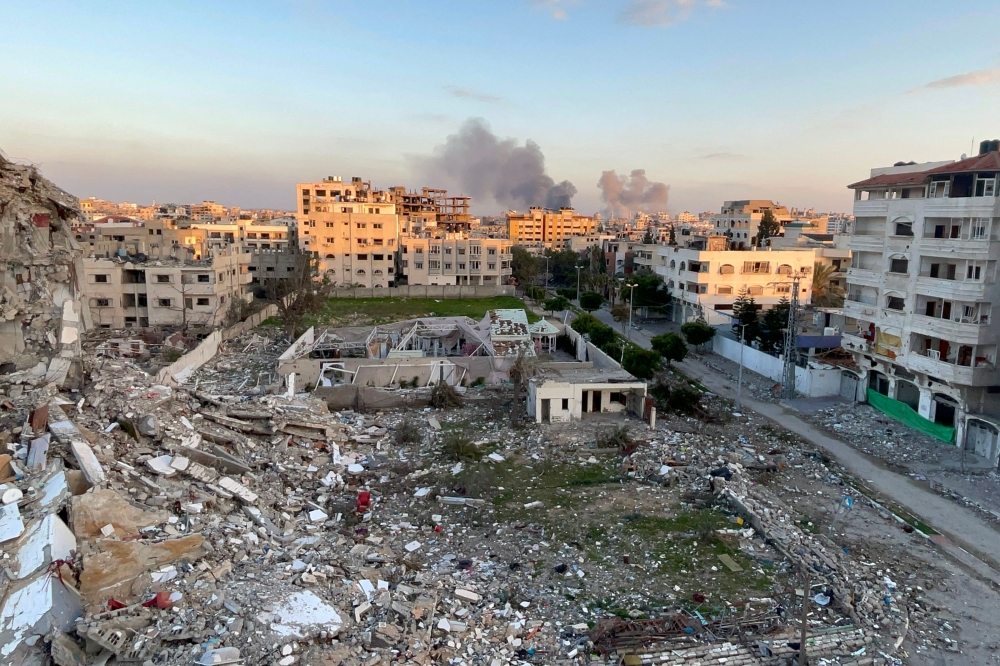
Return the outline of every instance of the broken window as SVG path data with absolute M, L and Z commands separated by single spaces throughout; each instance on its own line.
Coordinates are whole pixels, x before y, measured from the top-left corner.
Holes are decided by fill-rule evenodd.
M 199 274 L 197 277 L 197 281 L 200 283 L 206 283 L 210 282 L 210 276 L 207 274 Z
M 887 298 L 886 308 L 891 310 L 902 311 L 905 309 L 905 302 L 904 298 L 898 296 L 894 296 L 890 295 Z
M 172 299 L 168 298 L 158 298 L 158 306 L 163 307 L 171 307 L 172 303 Z
M 890 272 L 895 273 L 899 273 L 904 274 L 908 272 L 908 259 L 904 258 L 894 258 L 890 260 Z
M 763 262 L 745 261 L 742 272 L 748 274 L 764 274 L 769 273 L 769 262 Z
M 95 274 L 94 277 L 94 283 L 109 283 L 109 275 L 105 274 Z
M 168 274 L 157 274 L 156 279 L 157 283 L 171 283 L 171 276 Z
M 914 235 L 912 228 L 912 222 L 897 222 L 895 226 L 895 236 L 907 236 L 911 237 Z
M 196 299 L 196 304 L 200 306 L 207 306 L 211 303 L 210 302 L 208 297 L 200 297 Z

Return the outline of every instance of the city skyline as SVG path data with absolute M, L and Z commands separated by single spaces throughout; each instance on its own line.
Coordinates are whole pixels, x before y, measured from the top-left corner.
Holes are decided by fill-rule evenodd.
M 814 5 L 738 0 L 649 0 L 610 2 L 547 0 L 484 4 L 440 3 L 432 10 L 405 4 L 373 6 L 346 1 L 228 4 L 104 4 L 98 8 L 55 2 L 3 7 L 10 34 L 0 68 L 0 96 L 17 102 L 0 107 L 0 147 L 12 158 L 30 160 L 78 196 L 142 202 L 214 200 L 241 207 L 294 209 L 294 185 L 302 179 L 359 175 L 379 186 L 436 187 L 474 196 L 474 214 L 496 214 L 506 206 L 467 189 L 481 186 L 461 180 L 475 165 L 428 169 L 448 139 L 479 118 L 513 165 L 536 144 L 535 163 L 554 184 L 573 183 L 573 206 L 587 214 L 606 208 L 597 184 L 605 170 L 624 175 L 641 168 L 650 182 L 669 185 L 668 212 L 715 210 L 724 199 L 770 198 L 789 206 L 848 212 L 852 201 L 846 184 L 865 178 L 872 165 L 954 159 L 996 132 L 985 120 L 1000 99 L 997 57 L 971 35 L 997 13 L 972 3 L 956 3 L 948 16 L 906 3 Z

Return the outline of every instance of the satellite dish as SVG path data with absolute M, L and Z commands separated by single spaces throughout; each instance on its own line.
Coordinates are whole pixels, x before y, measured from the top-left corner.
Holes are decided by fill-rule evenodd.
M 967 154 L 965 153 L 963 153 L 960 159 L 963 160 L 967 159 Z

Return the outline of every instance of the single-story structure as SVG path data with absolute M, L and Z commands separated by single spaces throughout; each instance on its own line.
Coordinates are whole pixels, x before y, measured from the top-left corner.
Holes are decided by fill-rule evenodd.
M 531 379 L 528 385 L 527 412 L 539 423 L 567 422 L 574 419 L 579 420 L 589 413 L 627 412 L 643 416 L 647 384 L 623 370 L 591 369 L 544 370 L 542 374 Z

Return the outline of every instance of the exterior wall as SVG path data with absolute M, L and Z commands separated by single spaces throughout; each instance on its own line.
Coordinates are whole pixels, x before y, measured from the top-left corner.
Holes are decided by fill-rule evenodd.
M 767 309 L 791 297 L 791 276 L 778 270 L 801 274 L 799 300 L 802 305 L 811 302 L 811 276 L 817 252 L 813 249 L 778 251 L 773 250 L 749 251 L 707 251 L 663 245 L 640 245 L 635 248 L 636 264 L 654 271 L 662 277 L 675 301 L 674 316 L 676 321 L 683 323 L 697 316 L 701 308 L 705 311 L 720 310 L 728 314 L 743 288 L 747 288 L 757 303 Z M 689 270 L 692 262 L 700 266 L 697 272 Z
M 251 278 L 245 267 L 250 257 L 240 254 L 216 255 L 199 266 L 177 262 L 169 265 L 150 263 L 119 263 L 111 260 L 89 258 L 83 260 L 84 292 L 92 306 L 91 311 L 95 326 L 114 329 L 134 327 L 181 326 L 216 326 L 222 323 L 233 298 L 253 299 L 245 289 Z M 139 282 L 129 281 L 128 275 L 139 275 Z M 98 282 L 99 276 L 105 276 L 108 282 Z
M 573 208 L 565 208 L 558 211 L 551 211 L 541 208 L 531 208 L 527 213 L 521 214 L 512 211 L 507 213 L 508 236 L 514 244 L 527 245 L 541 245 L 554 249 L 561 249 L 568 244 L 571 237 L 592 235 L 595 231 L 597 224 L 594 218 L 576 214 Z
M 831 396 L 839 394 L 841 383 L 841 370 L 833 366 L 825 366 L 818 368 L 806 368 L 796 367 L 795 388 L 798 393 L 811 397 Z M 782 381 L 784 365 L 783 360 L 748 346 L 742 346 L 742 362 L 744 367 L 777 382 Z M 713 352 L 735 362 L 741 362 L 741 344 L 737 341 L 717 334 L 713 339 Z
M 497 296 L 516 296 L 516 288 L 511 285 L 460 286 L 456 285 L 404 285 L 399 287 L 385 288 L 341 288 L 333 289 L 330 293 L 330 298 L 351 298 L 356 299 L 379 298 L 422 298 L 445 299 L 480 298 L 489 298 Z
M 145 222 L 99 224 L 76 229 L 73 235 L 90 256 L 110 258 L 122 252 L 130 256 L 144 254 L 150 259 L 155 260 L 172 258 L 184 260 L 199 260 L 209 255 L 209 248 L 206 242 L 207 233 L 202 229 L 186 228 L 176 228 L 174 222 L 167 220 L 152 220 Z
M 549 422 L 563 422 L 582 419 L 584 411 L 584 393 L 588 402 L 586 412 L 592 412 L 595 404 L 595 393 L 600 393 L 600 413 L 617 413 L 626 411 L 626 405 L 611 400 L 612 393 L 621 393 L 644 397 L 646 393 L 646 384 L 640 381 L 624 383 L 576 383 L 545 380 L 540 382 L 530 382 L 529 387 L 529 395 L 527 403 L 528 414 L 539 423 L 543 422 L 543 400 L 549 400 Z
M 506 239 L 470 238 L 449 236 L 444 238 L 425 238 L 405 237 L 400 240 L 401 251 L 400 264 L 408 285 L 492 285 L 505 284 L 510 277 L 511 242 Z
M 765 210 L 772 210 L 778 223 L 782 225 L 793 219 L 786 207 L 775 204 L 769 200 L 724 201 L 721 213 L 712 217 L 713 233 L 721 235 L 731 234 L 734 247 L 741 249 L 749 249 L 753 244 L 753 240 L 759 230 L 759 225 Z

